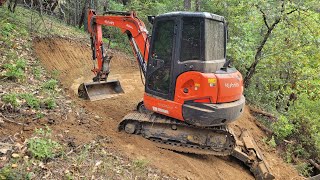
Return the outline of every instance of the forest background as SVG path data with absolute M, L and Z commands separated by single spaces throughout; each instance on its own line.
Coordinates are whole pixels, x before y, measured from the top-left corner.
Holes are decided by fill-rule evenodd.
M 150 33 L 152 28 L 147 19 L 147 15 L 156 15 L 173 11 L 204 11 L 224 16 L 228 23 L 228 34 L 227 57 L 232 63 L 243 75 L 247 102 L 256 113 L 260 121 L 269 133 L 269 138 L 265 140 L 269 145 L 279 149 L 285 161 L 299 165 L 307 177 L 311 171 L 310 162 L 320 162 L 320 50 L 320 3 L 316 0 L 249 0 L 245 1 L 231 0 L 59 0 L 45 0 L 46 7 L 40 9 L 41 13 L 51 14 L 59 20 L 72 26 L 76 26 L 82 30 L 86 30 L 86 10 L 91 7 L 99 12 L 108 10 L 121 11 L 136 11 L 138 15 L 145 23 Z M 125 36 L 121 35 L 120 30 L 113 28 L 105 28 L 106 40 L 111 40 L 111 47 L 124 51 L 131 55 L 131 47 Z M 19 2 L 30 8 L 38 9 L 38 7 L 27 2 L 28 1 Z M 14 10 L 12 5 L 10 10 Z

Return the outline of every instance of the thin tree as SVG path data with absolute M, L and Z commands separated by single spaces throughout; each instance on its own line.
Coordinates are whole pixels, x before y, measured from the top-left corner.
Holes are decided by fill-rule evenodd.
M 269 39 L 270 38 L 273 31 L 276 27 L 281 21 L 284 17 L 298 10 L 299 9 L 294 9 L 288 12 L 285 12 L 286 7 L 285 6 L 285 2 L 286 1 L 282 0 L 281 5 L 280 12 L 278 16 L 274 19 L 272 23 L 269 23 L 268 20 L 266 13 L 263 10 L 259 5 L 255 5 L 256 7 L 260 12 L 263 18 L 264 24 L 267 30 L 266 31 L 263 36 L 263 38 L 256 50 L 254 61 L 250 66 L 247 71 L 244 80 L 244 86 L 247 87 L 250 85 L 250 81 L 256 71 L 256 68 L 261 59 L 262 51 L 266 43 Z
M 200 4 L 201 6 L 201 0 L 195 0 L 195 11 L 200 11 L 201 7 Z
M 184 10 L 189 11 L 191 10 L 191 0 L 184 0 Z

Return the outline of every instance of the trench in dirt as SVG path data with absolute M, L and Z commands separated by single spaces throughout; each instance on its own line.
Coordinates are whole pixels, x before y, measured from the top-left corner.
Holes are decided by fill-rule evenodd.
M 91 71 L 92 66 L 91 57 L 91 51 L 89 45 L 84 43 L 73 40 L 57 38 L 34 39 L 34 49 L 43 66 L 50 72 L 55 70 L 59 72 L 60 82 L 77 105 L 103 118 L 96 122 L 98 125 L 86 127 L 78 126 L 69 127 L 71 131 L 80 132 L 76 134 L 77 139 L 93 138 L 100 135 L 106 135 L 112 137 L 114 147 L 119 149 L 120 152 L 133 159 L 142 158 L 148 160 L 150 164 L 163 171 L 164 173 L 184 179 L 254 179 L 249 170 L 243 166 L 240 162 L 230 157 L 201 156 L 199 155 L 181 154 L 157 148 L 153 143 L 140 137 L 117 132 L 117 125 L 125 115 L 134 110 L 138 102 L 142 99 L 144 88 L 140 78 L 139 70 L 135 63 L 127 57 L 121 53 L 115 52 L 111 64 L 111 72 L 108 79 L 119 79 L 126 94 L 124 94 L 104 100 L 92 102 L 82 100 L 77 97 L 77 88 L 83 82 L 90 82 L 93 75 Z M 285 163 L 271 150 L 262 143 L 263 132 L 258 129 L 247 108 L 242 116 L 232 125 L 236 128 L 242 127 L 250 130 L 267 160 L 273 173 L 277 179 L 299 179 L 297 172 L 292 167 Z M 61 127 L 65 126 L 62 122 Z

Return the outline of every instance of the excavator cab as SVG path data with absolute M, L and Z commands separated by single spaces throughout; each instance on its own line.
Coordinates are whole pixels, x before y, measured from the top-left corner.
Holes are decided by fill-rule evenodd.
M 144 105 L 148 110 L 161 109 L 158 113 L 185 121 L 186 123 L 199 126 L 215 126 L 228 124 L 236 119 L 242 112 L 245 103 L 245 99 L 243 95 L 242 77 L 240 73 L 234 68 L 229 67 L 226 58 L 226 41 L 227 33 L 226 22 L 222 16 L 204 12 L 173 12 L 157 16 L 154 19 L 152 37 L 147 65 L 145 95 Z M 174 111 L 169 107 L 176 107 Z
M 148 63 L 146 92 L 170 100 L 174 100 L 175 90 L 175 85 L 179 75 L 189 71 L 195 71 L 203 73 L 214 73 L 222 68 L 226 61 L 226 30 L 224 17 L 213 14 L 200 12 L 196 13 L 182 12 L 175 12 L 173 13 L 168 13 L 158 16 L 154 20 L 152 38 L 149 58 Z M 239 91 L 238 94 L 243 93 Z

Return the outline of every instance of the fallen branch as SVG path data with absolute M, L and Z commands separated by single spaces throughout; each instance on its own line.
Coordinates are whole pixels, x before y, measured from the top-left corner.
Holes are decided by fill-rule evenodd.
M 12 123 L 13 123 L 24 126 L 29 126 L 26 124 L 22 123 L 11 120 L 6 117 L 1 113 L 0 114 L 3 118 L 5 122 L 6 121 Z
M 257 126 L 262 130 L 265 131 L 266 134 L 270 136 L 274 134 L 274 132 L 265 126 L 257 120 L 255 119 L 254 121 Z
M 77 150 L 84 145 L 79 145 L 79 146 L 70 150 L 66 155 L 67 156 Z
M 311 159 L 309 159 L 309 163 L 313 165 L 314 167 L 320 171 L 320 165 L 318 163 Z
M 12 146 L 10 147 L 14 146 L 14 144 L 4 143 L 0 142 L 0 146 Z
M 253 111 L 255 113 L 260 114 L 264 116 L 266 116 L 276 121 L 277 121 L 278 118 L 272 114 L 269 113 L 261 110 L 259 109 L 254 108 L 250 107 L 250 111 Z

